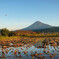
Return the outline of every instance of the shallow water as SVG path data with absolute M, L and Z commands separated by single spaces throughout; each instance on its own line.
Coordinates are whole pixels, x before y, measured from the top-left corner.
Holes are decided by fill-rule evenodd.
M 28 47 L 26 46 L 28 45 L 25 45 L 21 47 L 12 47 L 4 49 L 3 48 L 4 53 L 4 57 L 1 55 L 3 55 L 2 52 L 2 48 L 0 48 L 0 59 L 20 59 L 18 58 L 23 59 L 34 59 L 32 58 L 37 59 L 38 58 L 39 59 L 40 56 L 44 56 L 44 59 L 52 59 L 50 56 L 50 54 L 56 54 L 53 59 L 59 59 L 59 46 L 54 48 L 54 47 L 49 45 L 49 53 L 47 53 L 48 50 L 47 45 L 46 47 L 45 51 L 46 49 L 46 53 L 42 52 L 44 51 L 44 48 L 36 48 L 36 47 L 32 45 Z M 31 54 L 35 54 L 36 51 L 37 54 L 42 53 L 44 54 L 40 55 L 39 54 L 38 57 L 34 57 L 36 56 L 32 57 Z M 14 54 L 15 49 L 17 52 L 17 55 Z M 24 54 L 25 51 L 28 51 L 28 53 Z M 8 53 L 6 53 L 6 50 L 8 50 Z M 19 51 L 20 53 L 19 55 L 18 53 Z M 22 55 L 21 56 L 21 57 L 18 56 Z

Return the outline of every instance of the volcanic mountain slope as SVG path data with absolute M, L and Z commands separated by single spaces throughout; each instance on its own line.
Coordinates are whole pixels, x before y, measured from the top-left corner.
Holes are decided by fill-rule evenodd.
M 54 27 L 46 29 L 36 30 L 36 32 L 46 32 L 44 33 L 51 32 L 59 32 L 59 27 Z
M 47 24 L 45 24 L 39 21 L 36 21 L 36 22 L 26 28 L 20 30 L 37 30 L 44 29 L 51 28 L 53 27 Z

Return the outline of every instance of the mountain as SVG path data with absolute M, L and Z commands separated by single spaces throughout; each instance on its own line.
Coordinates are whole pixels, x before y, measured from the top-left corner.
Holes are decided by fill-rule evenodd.
M 37 30 L 44 29 L 51 28 L 53 27 L 47 24 L 45 24 L 39 21 L 36 21 L 36 22 L 26 28 L 20 30 Z
M 59 27 L 53 27 L 51 28 L 39 30 L 36 30 L 36 32 L 46 32 L 44 33 L 51 32 L 59 32 Z

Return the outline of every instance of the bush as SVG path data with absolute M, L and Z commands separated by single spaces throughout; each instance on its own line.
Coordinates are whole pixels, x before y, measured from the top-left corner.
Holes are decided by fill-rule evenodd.
M 8 36 L 15 36 L 15 33 L 12 31 L 11 31 Z
M 1 35 L 4 36 L 8 36 L 10 31 L 8 29 L 4 28 L 5 29 L 1 29 Z

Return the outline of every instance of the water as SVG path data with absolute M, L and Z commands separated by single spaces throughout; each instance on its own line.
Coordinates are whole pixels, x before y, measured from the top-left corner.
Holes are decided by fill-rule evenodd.
M 20 59 L 18 58 L 23 59 L 34 59 L 32 58 L 37 59 L 37 58 L 40 59 L 42 57 L 40 56 L 44 56 L 44 58 L 42 59 L 52 59 L 50 56 L 50 54 L 57 54 L 52 58 L 54 59 L 58 59 L 59 57 L 59 46 L 57 47 L 58 46 L 54 47 L 49 45 L 48 48 L 49 46 L 49 54 L 48 52 L 47 54 L 48 50 L 47 45 L 45 50 L 46 52 L 46 53 L 42 52 L 44 51 L 44 48 L 36 48 L 35 44 L 34 46 L 32 45 L 29 46 L 25 45 L 21 47 L 11 47 L 4 49 L 3 48 L 4 54 L 2 54 L 2 48 L 0 46 L 0 59 Z M 42 53 L 42 55 L 37 55 L 39 56 L 38 57 L 34 56 L 35 57 L 31 56 L 31 54 L 35 54 L 35 53 L 39 54 Z M 14 54 L 15 50 L 17 51 L 16 55 Z M 8 51 L 8 53 L 5 52 Z M 18 53 L 19 51 L 20 53 L 21 54 Z M 28 53 L 23 53 L 26 52 Z

